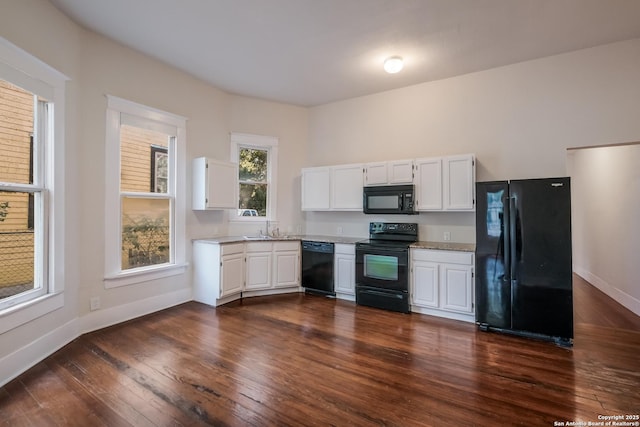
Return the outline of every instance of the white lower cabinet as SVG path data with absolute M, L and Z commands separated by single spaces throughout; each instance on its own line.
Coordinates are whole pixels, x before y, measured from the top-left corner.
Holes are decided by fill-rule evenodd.
M 270 289 L 272 285 L 272 272 L 273 246 L 271 242 L 252 242 L 246 244 L 246 272 L 245 291 Z
M 334 244 L 334 286 L 336 294 L 336 297 L 351 300 L 355 300 L 355 244 Z
M 220 244 L 203 240 L 194 241 L 193 251 L 194 273 L 194 300 L 200 302 L 216 306 L 229 302 L 244 296 L 266 295 L 271 293 L 296 292 L 300 290 L 300 241 L 256 242 Z
M 240 297 L 244 287 L 245 276 L 244 243 L 223 245 L 201 241 L 195 241 L 193 248 L 194 276 L 194 300 L 214 306 L 228 302 Z
M 294 287 L 298 287 L 300 283 L 300 241 L 277 241 L 275 242 L 252 242 L 246 244 L 246 276 L 245 291 L 253 291 L 285 288 Z
M 300 286 L 300 242 L 278 242 L 274 243 L 273 258 L 273 288 L 285 288 L 289 287 Z
M 470 252 L 465 252 L 419 249 L 411 249 L 411 297 L 412 311 L 471 322 L 475 321 L 474 314 L 473 291 L 474 253 Z

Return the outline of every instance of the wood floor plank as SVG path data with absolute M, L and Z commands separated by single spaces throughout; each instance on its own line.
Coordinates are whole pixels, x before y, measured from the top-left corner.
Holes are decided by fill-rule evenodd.
M 300 294 L 253 298 L 215 308 L 192 302 L 80 337 L 26 373 L 0 389 L 0 425 L 65 425 L 154 426 L 177 425 L 279 426 L 350 425 L 354 426 L 529 425 L 552 425 L 557 421 L 597 421 L 597 416 L 640 413 L 640 323 L 625 310 L 584 281 L 575 280 L 576 315 L 574 345 L 571 349 L 513 336 L 478 331 L 473 324 L 415 314 L 393 313 L 355 305 L 350 302 Z M 598 311 L 611 312 L 606 316 L 595 316 Z

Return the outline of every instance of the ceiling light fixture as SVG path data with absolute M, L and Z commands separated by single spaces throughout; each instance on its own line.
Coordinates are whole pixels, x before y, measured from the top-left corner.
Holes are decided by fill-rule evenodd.
M 384 61 L 384 70 L 388 73 L 393 74 L 397 73 L 402 70 L 403 66 L 403 60 L 401 57 L 397 56 L 393 56 L 388 58 Z

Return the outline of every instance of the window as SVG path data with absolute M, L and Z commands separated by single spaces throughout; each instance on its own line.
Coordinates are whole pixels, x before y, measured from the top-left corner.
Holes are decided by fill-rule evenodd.
M 64 200 L 64 186 L 62 168 L 64 161 L 64 91 L 65 77 L 30 55 L 0 38 L 0 154 L 0 253 L 0 314 L 4 316 L 0 333 L 61 307 L 64 303 L 62 292 L 64 288 L 64 222 L 58 211 L 59 200 Z M 18 315 L 17 311 L 28 308 L 28 312 Z
M 276 181 L 277 159 L 277 148 L 278 142 L 277 138 L 264 136 L 235 133 L 231 134 L 231 149 L 232 161 L 238 163 L 239 168 L 239 199 L 236 220 L 244 221 L 259 220 L 276 220 Z
M 114 97 L 109 97 L 107 143 L 107 179 L 106 246 L 106 287 L 114 287 L 184 272 L 184 201 L 178 188 L 184 186 L 184 139 L 185 119 L 180 117 Z

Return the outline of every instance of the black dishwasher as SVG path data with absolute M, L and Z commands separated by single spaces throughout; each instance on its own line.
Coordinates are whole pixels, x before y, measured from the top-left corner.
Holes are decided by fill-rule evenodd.
M 311 293 L 335 296 L 334 285 L 334 243 L 310 241 L 302 241 L 302 285 L 307 293 Z

